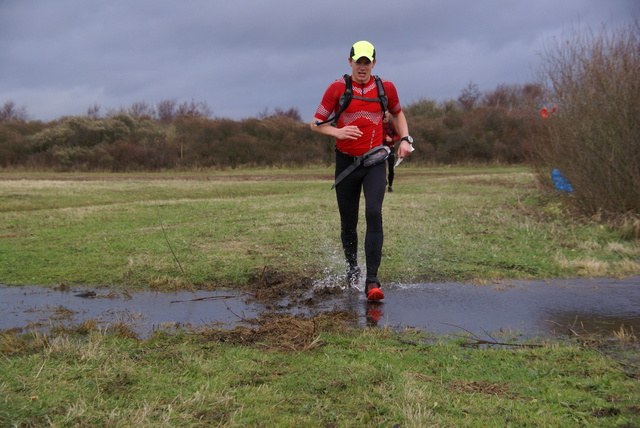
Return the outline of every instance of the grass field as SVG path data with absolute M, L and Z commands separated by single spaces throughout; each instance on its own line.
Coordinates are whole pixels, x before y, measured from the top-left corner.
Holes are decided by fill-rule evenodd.
M 50 174 L 4 173 L 0 175 L 0 253 L 4 256 L 0 271 L 1 283 L 47 285 L 72 284 L 154 287 L 207 287 L 243 285 L 266 266 L 277 271 L 310 276 L 341 273 L 345 269 L 339 241 L 339 225 L 334 193 L 330 189 L 331 169 L 325 168 L 298 170 L 259 170 L 220 172 L 112 175 L 106 174 Z M 640 274 L 638 243 L 621 239 L 615 232 L 595 223 L 575 221 L 563 211 L 558 199 L 540 194 L 532 175 L 524 168 L 404 168 L 398 168 L 395 192 L 386 196 L 384 208 L 385 244 L 380 276 L 382 282 L 461 280 L 491 280 L 503 278 L 544 278 L 578 276 L 620 276 Z M 362 214 L 360 232 L 364 234 L 364 219 Z
M 336 311 L 309 318 L 266 314 L 254 324 L 225 331 L 207 327 L 159 332 L 140 340 L 125 323 L 103 328 L 91 322 L 46 334 L 26 329 L 0 331 L 0 426 L 70 426 L 141 427 L 170 426 L 387 427 L 462 426 L 640 426 L 638 340 L 634 331 L 612 340 L 593 337 L 503 345 L 474 343 L 466 337 L 436 337 L 428 332 L 346 327 L 352 313 Z M 54 286 L 75 284 L 164 290 L 228 286 L 249 288 L 264 269 L 297 279 L 339 275 L 344 272 L 338 233 L 338 218 L 329 168 L 313 168 L 149 174 L 76 174 L 0 172 L 0 284 Z M 380 277 L 382 283 L 455 280 L 488 283 L 501 278 L 614 277 L 640 274 L 640 246 L 602 225 L 569 217 L 556 196 L 542 194 L 527 168 L 412 168 L 407 165 L 398 168 L 394 192 L 384 200 L 385 244 Z
M 461 341 L 437 340 L 416 332 L 397 333 L 387 329 L 372 329 L 341 331 L 316 319 L 308 321 L 279 320 L 286 334 L 256 337 L 253 343 L 247 330 L 225 335 L 215 331 L 166 335 L 161 333 L 142 342 L 122 334 L 97 332 L 52 337 L 4 335 L 0 336 L 0 394 L 0 425 L 5 426 L 187 426 L 191 427 L 232 426 L 325 427 L 401 426 L 406 427 L 443 426 L 519 427 L 524 426 L 638 426 L 640 419 L 638 373 L 630 374 L 613 359 L 578 344 L 545 344 L 532 348 L 469 348 Z

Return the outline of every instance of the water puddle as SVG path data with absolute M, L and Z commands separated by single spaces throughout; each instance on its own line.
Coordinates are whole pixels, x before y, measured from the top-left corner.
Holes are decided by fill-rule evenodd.
M 621 280 L 611 279 L 581 279 L 546 281 L 511 281 L 500 284 L 477 286 L 455 283 L 413 285 L 392 287 L 386 293 L 387 297 L 381 322 L 402 326 L 409 326 L 434 332 L 449 333 L 464 330 L 478 334 L 485 332 L 516 331 L 527 337 L 557 334 L 596 334 L 611 336 L 622 328 L 640 334 L 640 276 Z
M 211 292 L 201 292 L 196 295 L 186 291 L 174 293 L 117 291 L 110 289 L 72 289 L 63 291 L 42 287 L 0 287 L 0 329 L 10 329 L 14 328 L 46 330 L 58 326 L 76 325 L 90 319 L 98 321 L 99 325 L 108 326 L 117 323 L 125 323 L 138 333 L 147 333 L 157 329 L 178 328 L 182 326 L 201 326 L 208 325 L 215 327 L 234 326 L 241 320 L 256 317 L 263 309 L 258 305 L 246 303 L 243 298 L 243 294 L 235 290 L 219 290 Z
M 135 331 L 144 335 L 158 329 L 178 328 L 182 326 L 208 326 L 232 328 L 266 311 L 278 311 L 310 316 L 333 309 L 356 311 L 359 325 L 389 326 L 396 329 L 414 328 L 440 334 L 469 332 L 485 338 L 488 333 L 509 332 L 525 338 L 561 334 L 596 334 L 610 337 L 623 329 L 630 332 L 640 333 L 640 276 L 624 279 L 582 279 L 543 281 L 510 281 L 498 284 L 474 286 L 470 284 L 451 283 L 396 284 L 384 288 L 386 296 L 383 304 L 370 304 L 365 301 L 363 293 L 353 289 L 325 295 L 309 293 L 309 299 L 296 299 L 294 305 L 285 301 L 258 302 L 235 290 L 191 293 L 126 292 L 107 289 L 73 289 L 62 291 L 40 287 L 0 287 L 0 329 L 46 330 L 56 326 L 73 326 L 90 319 L 106 326 L 116 323 L 126 323 Z

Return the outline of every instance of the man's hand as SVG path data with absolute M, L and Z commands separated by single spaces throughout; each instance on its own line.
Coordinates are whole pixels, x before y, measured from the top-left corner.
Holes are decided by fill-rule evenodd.
M 321 120 L 315 117 L 311 124 L 312 131 L 325 135 L 345 140 L 349 139 L 354 140 L 360 138 L 363 134 L 358 127 L 353 125 L 347 126 L 341 128 L 337 128 L 328 124 L 317 125 Z
M 336 136 L 340 139 L 350 139 L 355 140 L 362 136 L 362 131 L 356 126 L 347 126 L 337 129 L 338 132 Z
M 402 140 L 397 152 L 398 158 L 401 159 L 405 158 L 406 156 L 410 155 L 413 150 L 413 148 L 411 144 L 407 141 L 406 140 Z

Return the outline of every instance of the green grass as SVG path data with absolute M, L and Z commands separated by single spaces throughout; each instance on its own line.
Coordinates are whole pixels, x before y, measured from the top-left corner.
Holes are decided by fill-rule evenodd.
M 0 331 L 0 426 L 80 426 L 137 427 L 176 426 L 388 427 L 461 426 L 640 426 L 637 338 L 632 332 L 618 338 L 628 346 L 618 349 L 590 337 L 574 342 L 535 342 L 535 346 L 470 346 L 473 338 L 432 337 L 428 332 L 399 332 L 386 328 L 345 329 L 338 321 L 341 316 L 322 314 L 312 319 L 275 318 L 254 328 L 242 326 L 230 331 L 207 329 L 157 333 L 141 341 L 122 323 L 101 331 L 92 320 L 47 334 L 20 330 Z M 150 174 L 110 174 L 0 173 L 0 283 L 45 285 L 72 284 L 177 288 L 226 285 L 243 286 L 266 267 L 288 274 L 319 277 L 343 272 L 335 197 L 330 189 L 331 168 L 310 168 Z M 404 165 L 398 169 L 394 192 L 384 200 L 385 244 L 380 277 L 384 282 L 454 280 L 484 282 L 505 278 L 536 278 L 639 275 L 639 243 L 625 240 L 610 228 L 566 215 L 558 199 L 540 193 L 530 172 L 524 168 L 417 168 Z M 185 280 L 172 250 L 186 273 Z
M 24 284 L 50 285 L 67 284 L 186 287 L 189 282 L 203 287 L 243 285 L 266 266 L 279 271 L 303 275 L 336 274 L 345 270 L 339 240 L 339 222 L 334 193 L 330 190 L 331 168 L 311 168 L 296 170 L 285 169 L 149 174 L 102 174 L 0 173 L 0 282 L 13 285 Z M 564 213 L 557 199 L 541 195 L 531 174 L 526 168 L 411 168 L 404 165 L 398 170 L 394 193 L 387 194 L 384 207 L 385 243 L 380 278 L 384 282 L 435 281 L 449 280 L 478 281 L 508 278 L 535 278 L 638 275 L 640 249 L 636 242 L 626 241 L 604 226 L 572 219 Z M 364 218 L 361 212 L 360 235 L 364 235 Z
M 85 336 L 1 336 L 0 385 L 0 422 L 4 426 L 276 426 L 280 427 L 453 426 L 637 426 L 640 422 L 639 383 L 603 354 L 571 345 L 548 344 L 535 348 L 500 349 L 463 347 L 461 340 L 436 340 L 415 332 L 397 333 L 387 329 L 367 329 L 347 332 L 325 331 L 318 334 L 311 349 L 287 351 L 270 348 L 268 341 L 245 346 L 213 339 L 205 334 L 158 334 L 144 342 L 120 335 L 95 331 Z

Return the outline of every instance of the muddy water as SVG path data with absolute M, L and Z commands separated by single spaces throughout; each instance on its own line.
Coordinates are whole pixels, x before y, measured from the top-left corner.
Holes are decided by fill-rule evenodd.
M 260 306 L 246 303 L 242 294 L 234 290 L 225 290 L 194 294 L 190 292 L 168 293 L 146 292 L 129 293 L 107 289 L 74 289 L 63 291 L 40 287 L 0 287 L 0 329 L 16 328 L 45 330 L 55 326 L 70 326 L 79 324 L 88 319 L 96 320 L 101 325 L 106 327 L 115 323 L 126 323 L 139 332 L 150 332 L 156 329 L 178 328 L 183 325 L 201 326 L 205 325 L 218 326 L 234 326 L 242 320 L 256 317 L 262 309 Z
M 603 279 L 570 280 L 562 281 L 513 281 L 486 286 L 453 283 L 439 284 L 427 284 L 391 287 L 387 291 L 381 321 L 392 325 L 409 326 L 424 330 L 445 333 L 468 331 L 484 337 L 482 333 L 512 330 L 528 337 L 553 334 L 600 334 L 609 336 L 623 328 L 640 333 L 640 276 L 623 280 Z
M 640 276 L 624 279 L 592 279 L 541 281 L 515 281 L 479 286 L 456 283 L 395 284 L 384 288 L 386 296 L 383 304 L 373 305 L 366 302 L 363 293 L 356 290 L 348 290 L 322 298 L 304 299 L 305 304 L 287 305 L 283 302 L 271 302 L 267 305 L 251 301 L 237 291 L 198 292 L 196 297 L 191 292 L 171 293 L 146 292 L 129 294 L 102 289 L 89 290 L 79 289 L 60 291 L 39 287 L 0 287 L 0 328 L 45 329 L 60 325 L 76 325 L 87 319 L 93 319 L 105 326 L 118 322 L 126 323 L 141 333 L 187 325 L 198 326 L 208 325 L 230 328 L 256 316 L 267 309 L 310 315 L 332 309 L 354 310 L 359 316 L 359 325 L 389 326 L 399 329 L 410 327 L 442 334 L 470 332 L 485 339 L 488 333 L 508 332 L 518 337 L 532 337 L 559 334 L 597 334 L 611 336 L 622 328 L 640 333 Z

